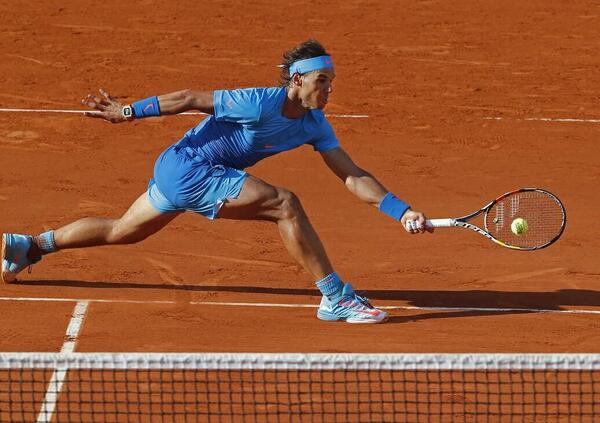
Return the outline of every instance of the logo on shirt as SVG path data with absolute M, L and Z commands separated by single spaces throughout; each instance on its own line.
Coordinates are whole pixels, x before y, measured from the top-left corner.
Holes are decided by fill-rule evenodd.
M 226 104 L 228 108 L 231 108 L 229 109 L 233 108 L 234 104 L 235 103 L 231 100 L 228 100 Z
M 265 144 L 263 147 L 266 149 L 271 149 L 275 148 L 275 145 Z

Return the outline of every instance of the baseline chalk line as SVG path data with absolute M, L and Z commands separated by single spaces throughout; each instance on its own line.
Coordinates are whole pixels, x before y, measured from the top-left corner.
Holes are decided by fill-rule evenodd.
M 600 123 L 600 119 L 593 119 L 571 118 L 547 118 L 541 117 L 519 118 L 495 117 L 484 117 L 483 120 L 502 120 L 525 121 L 555 122 L 578 123 Z
M 207 306 L 242 307 L 260 307 L 283 308 L 318 308 L 318 304 L 280 303 L 244 302 L 191 301 L 187 302 L 152 300 L 102 299 L 51 298 L 31 297 L 0 297 L 0 301 L 64 302 L 108 303 L 121 304 L 157 304 L 162 305 L 185 304 Z M 542 308 L 498 307 L 440 307 L 418 306 L 394 305 L 384 305 L 377 308 L 389 310 L 412 310 L 435 311 L 454 311 L 502 313 L 543 313 L 566 314 L 583 314 L 600 315 L 600 310 L 578 309 L 546 309 Z

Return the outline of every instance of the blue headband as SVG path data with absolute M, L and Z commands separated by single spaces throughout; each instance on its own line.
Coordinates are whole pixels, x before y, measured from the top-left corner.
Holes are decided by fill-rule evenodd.
M 333 68 L 333 62 L 330 56 L 325 55 L 297 61 L 290 66 L 289 71 L 290 76 L 296 73 L 303 74 L 317 70 L 324 69 L 328 69 Z

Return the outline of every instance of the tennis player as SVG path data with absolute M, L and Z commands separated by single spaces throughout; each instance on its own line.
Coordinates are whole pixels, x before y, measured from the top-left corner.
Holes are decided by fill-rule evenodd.
M 354 195 L 401 223 L 403 228 L 413 234 L 425 232 L 425 216 L 391 193 L 369 173 L 356 165 L 342 147 L 323 112 L 330 96 L 335 75 L 332 58 L 316 40 L 309 40 L 284 53 L 281 68 L 282 85 L 278 87 L 207 91 L 186 90 L 148 98 L 124 106 L 100 89 L 100 96 L 88 95 L 82 102 L 94 110 L 85 115 L 117 123 L 196 110 L 210 115 L 161 154 L 156 161 L 153 176 L 146 190 L 120 218 L 87 217 L 55 230 L 34 236 L 5 233 L 2 238 L 2 281 L 9 283 L 15 280 L 19 272 L 40 261 L 43 256 L 61 250 L 105 245 L 137 243 L 157 232 L 180 214 L 187 211 L 195 212 L 207 218 L 268 220 L 277 224 L 283 243 L 291 255 L 314 279 L 323 296 L 317 314 L 318 319 L 330 321 L 342 320 L 351 323 L 378 323 L 386 320 L 386 313 L 372 306 L 367 299 L 356 294 L 351 284 L 345 283 L 335 271 L 297 196 L 288 190 L 271 185 L 249 174 L 244 170 L 267 157 L 308 144 L 321 155 L 327 165 Z

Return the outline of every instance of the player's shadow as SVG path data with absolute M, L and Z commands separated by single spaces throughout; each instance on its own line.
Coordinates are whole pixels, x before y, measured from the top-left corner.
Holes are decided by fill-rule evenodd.
M 406 323 L 432 319 L 455 318 L 466 317 L 503 315 L 510 314 L 525 314 L 536 313 L 532 310 L 517 310 L 503 311 L 493 310 L 485 311 L 479 310 L 473 311 L 467 310 L 445 311 L 425 312 L 417 310 L 412 310 L 410 311 L 415 314 L 409 315 L 397 315 L 392 314 L 386 323 Z
M 394 300 L 404 305 L 417 308 L 412 316 L 393 316 L 390 320 L 398 323 L 410 321 L 456 317 L 481 316 L 500 314 L 515 314 L 539 312 L 543 310 L 565 310 L 569 308 L 600 306 L 600 291 L 580 289 L 563 289 L 555 291 L 540 292 L 522 291 L 464 290 L 454 291 L 442 290 L 369 290 L 365 295 L 371 300 Z M 309 301 L 318 304 L 319 292 L 315 289 L 267 287 L 261 286 L 224 286 L 153 284 L 129 282 L 77 281 L 71 280 L 28 280 L 16 282 L 21 285 L 69 287 L 74 288 L 131 290 L 132 297 L 136 290 L 162 290 L 192 292 L 222 292 L 264 295 L 281 295 L 314 297 Z

